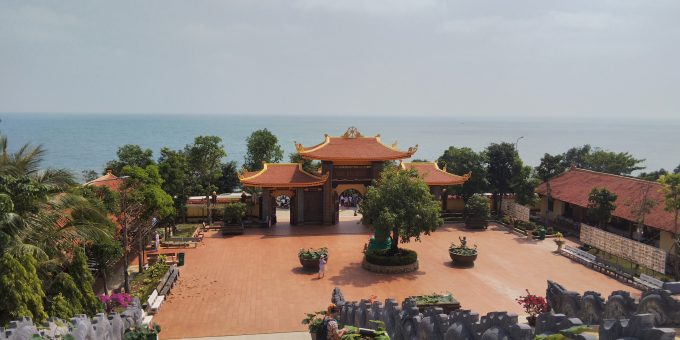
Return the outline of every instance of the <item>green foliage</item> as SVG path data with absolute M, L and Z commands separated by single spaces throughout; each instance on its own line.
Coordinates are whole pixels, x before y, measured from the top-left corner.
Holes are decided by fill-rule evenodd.
M 372 330 L 370 334 L 364 335 L 360 334 L 359 328 L 353 326 L 347 325 L 344 327 L 349 331 L 340 338 L 343 340 L 366 340 L 370 339 L 381 340 L 389 340 L 390 338 L 386 330 L 384 322 L 377 320 L 369 320 L 369 322 L 377 325 L 376 330 Z
M 152 293 L 159 283 L 160 280 L 169 269 L 169 265 L 165 263 L 165 256 L 160 255 L 155 264 L 151 266 L 141 274 L 137 274 L 130 283 L 131 289 L 130 295 L 137 297 L 142 301 L 145 301 Z
M 366 261 L 372 264 L 386 266 L 399 266 L 412 264 L 417 261 L 417 252 L 408 249 L 400 248 L 396 250 L 396 252 L 390 249 L 382 250 L 367 250 L 365 253 L 365 257 Z
M 588 213 L 589 217 L 597 221 L 600 227 L 605 227 L 608 222 L 610 221 L 612 213 L 616 207 L 614 203 L 618 196 L 603 188 L 593 188 L 589 195 L 588 204 Z
M 99 177 L 99 173 L 97 171 L 90 169 L 88 170 L 82 170 L 81 175 L 83 179 L 86 183 L 94 180 L 98 178 Z
M 267 128 L 255 131 L 247 138 L 247 152 L 244 158 L 244 168 L 250 171 L 256 171 L 262 169 L 263 165 L 263 162 L 275 163 L 281 161 L 283 158 L 283 151 L 278 143 L 278 138 L 268 130 L 266 129 Z
M 465 212 L 466 214 L 474 217 L 487 219 L 490 214 L 489 200 L 481 194 L 473 194 L 465 203 Z
M 163 181 L 160 187 L 172 197 L 176 198 L 174 201 L 176 211 L 183 215 L 183 208 L 188 197 L 189 185 L 189 176 L 190 172 L 188 160 L 185 153 L 181 151 L 175 151 L 163 146 L 160 152 L 160 156 L 158 160 L 158 166 L 159 174 Z
M 60 293 L 48 299 L 48 315 L 51 317 L 60 318 L 64 320 L 68 320 L 73 316 L 78 314 L 76 310 L 74 310 L 72 306 L 63 295 Z
M 316 174 L 321 165 L 320 162 L 315 161 L 308 159 L 304 159 L 299 153 L 295 152 L 296 153 L 290 153 L 289 156 L 289 162 L 294 163 L 302 163 L 303 170 L 309 173 Z
M 237 202 L 227 203 L 224 208 L 224 220 L 226 223 L 237 224 L 242 222 L 246 215 L 247 207 L 245 203 Z
M 627 152 L 621 152 L 617 153 L 599 148 L 594 148 L 587 144 L 581 147 L 573 147 L 563 154 L 562 167 L 567 168 L 573 165 L 580 168 L 619 175 L 628 175 L 634 171 L 643 169 L 645 168 L 639 165 L 645 160 L 635 158 Z
M 426 183 L 419 177 L 416 171 L 399 171 L 395 169 L 387 169 L 382 172 L 380 178 L 373 186 L 369 187 L 365 198 L 360 206 L 359 211 L 362 215 L 362 222 L 373 227 L 393 231 L 392 251 L 396 251 L 398 242 L 407 243 L 412 238 L 419 242 L 421 234 L 428 235 L 442 225 L 443 221 L 440 216 L 441 208 L 440 202 L 433 198 Z
M 161 333 L 161 327 L 157 324 L 153 324 L 153 326 L 144 324 L 146 325 L 135 326 L 127 330 L 124 334 L 123 339 L 126 340 L 148 340 L 157 338 L 157 334 Z
M 326 311 L 319 311 L 311 313 L 306 313 L 305 317 L 300 324 L 307 325 L 310 333 L 316 333 L 322 325 L 324 317 L 327 313 Z
M 15 320 L 23 316 L 31 317 L 35 322 L 43 322 L 47 317 L 43 305 L 43 300 L 45 296 L 38 277 L 36 267 L 36 261 L 31 255 L 26 255 L 16 258 L 7 253 L 3 253 L 0 259 L 0 324 L 3 325 L 10 321 Z
M 465 201 L 474 194 L 479 193 L 484 193 L 490 187 L 487 178 L 487 170 L 485 165 L 487 161 L 485 153 L 478 153 L 467 147 L 461 148 L 450 146 L 437 160 L 438 165 L 442 168 L 446 167 L 447 172 L 460 175 L 471 173 L 471 177 L 461 186 L 456 186 L 449 188 L 449 192 L 462 196 Z
M 222 138 L 215 136 L 199 136 L 194 139 L 194 143 L 186 146 L 184 152 L 188 161 L 190 172 L 191 194 L 195 194 L 206 195 L 217 190 L 217 184 L 218 180 L 222 174 L 221 167 L 221 160 L 228 155 L 222 145 Z
M 666 211 L 674 213 L 674 228 L 676 235 L 678 230 L 678 213 L 680 210 L 680 174 L 669 174 L 661 177 L 658 182 L 663 186 L 662 191 L 665 201 L 665 207 L 664 207 Z
M 316 249 L 312 248 L 306 249 L 300 249 L 298 253 L 298 257 L 305 259 L 320 259 L 322 255 L 323 256 L 328 256 L 328 249 L 324 247 Z
M 221 175 L 218 180 L 217 184 L 219 192 L 224 193 L 230 193 L 240 186 L 240 181 L 238 175 L 238 167 L 236 161 L 231 161 L 221 165 Z
M 174 214 L 174 203 L 171 196 L 161 189 L 162 182 L 157 165 L 150 165 L 145 168 L 127 166 L 123 168 L 122 174 L 129 177 L 125 183 L 125 187 L 130 190 L 128 199 L 137 203 L 144 207 L 140 217 L 149 220 L 154 216 L 158 216 L 160 219 L 170 216 Z
M 89 203 L 102 211 L 104 211 L 109 214 L 114 214 L 118 213 L 119 205 L 119 197 L 118 193 L 105 186 L 81 186 L 75 191 L 88 200 Z
M 459 244 L 454 243 L 456 242 L 452 242 L 449 248 L 449 252 L 456 255 L 467 256 L 473 256 L 478 254 L 477 247 L 477 245 L 473 245 L 473 248 L 468 247 L 466 243 L 462 242 Z
M 589 331 L 593 331 L 589 327 L 581 325 L 582 326 L 574 326 L 564 330 L 562 330 L 558 333 L 554 334 L 546 334 L 536 335 L 533 340 L 559 340 L 574 339 L 577 335 Z
M 540 163 L 535 169 L 536 174 L 539 179 L 543 181 L 548 181 L 552 178 L 564 172 L 566 169 L 565 165 L 563 161 L 565 157 L 564 155 L 551 155 L 547 153 L 541 158 Z
M 418 296 L 414 296 L 411 298 L 415 299 L 416 305 L 424 305 L 441 304 L 452 303 L 455 301 L 451 293 L 444 294 L 436 293 L 424 295 Z
M 119 148 L 117 152 L 118 159 L 107 162 L 105 170 L 112 170 L 113 174 L 117 175 L 121 174 L 122 170 L 125 166 L 144 168 L 155 163 L 153 159 L 153 152 L 149 149 L 143 149 L 138 145 L 128 144 Z
M 94 293 L 93 289 L 94 279 L 89 269 L 86 256 L 83 248 L 79 247 L 75 247 L 73 255 L 73 260 L 66 269 L 75 282 L 78 290 L 79 290 L 82 296 L 80 302 L 83 308 L 83 313 L 91 316 L 96 314 L 101 308 L 99 301 Z
M 658 170 L 649 172 L 641 172 L 637 177 L 644 180 L 651 181 L 657 181 L 659 180 L 661 176 L 669 174 L 670 173 L 663 168 Z

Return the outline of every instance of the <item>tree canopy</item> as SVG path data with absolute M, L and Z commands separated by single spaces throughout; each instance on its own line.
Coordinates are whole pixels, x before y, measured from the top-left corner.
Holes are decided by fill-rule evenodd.
M 617 195 L 604 188 L 593 188 L 589 195 L 588 202 L 588 213 L 589 217 L 596 221 L 600 227 L 605 228 L 611 219 L 612 213 L 617 206 L 613 203 L 617 200 Z
M 262 169 L 264 162 L 274 163 L 283 160 L 283 151 L 278 143 L 278 139 L 275 135 L 265 128 L 260 130 L 254 131 L 247 139 L 247 152 L 244 158 L 244 168 L 250 171 L 256 171 Z
M 484 193 L 489 187 L 487 176 L 486 161 L 486 155 L 483 153 L 478 153 L 467 147 L 459 148 L 451 146 L 437 159 L 438 165 L 442 168 L 446 167 L 447 172 L 460 175 L 471 173 L 471 177 L 461 186 L 452 186 L 449 191 L 461 196 L 465 201 L 474 194 L 479 193 Z
M 394 169 L 385 169 L 381 174 L 375 185 L 368 188 L 365 198 L 360 206 L 359 211 L 362 215 L 362 222 L 375 228 L 379 228 L 393 232 L 391 249 L 395 253 L 398 249 L 398 242 L 407 243 L 413 238 L 419 242 L 421 234 L 428 235 L 442 225 L 443 221 L 440 216 L 441 208 L 439 201 L 433 198 L 426 183 L 420 178 L 415 170 L 401 171 Z
M 668 174 L 662 176 L 658 181 L 663 187 L 662 192 L 664 196 L 665 205 L 664 208 L 665 210 L 674 214 L 674 231 L 677 236 L 678 232 L 678 214 L 680 211 L 680 174 Z
M 296 153 L 290 153 L 289 156 L 289 162 L 294 163 L 302 163 L 303 170 L 309 173 L 316 173 L 321 165 L 320 163 L 309 159 L 304 159 L 299 153 L 295 152 Z
M 190 178 L 193 193 L 198 194 L 207 195 L 218 189 L 217 183 L 222 174 L 221 161 L 227 154 L 222 145 L 222 138 L 215 136 L 199 136 L 195 138 L 194 143 L 186 146 L 184 151 L 188 161 L 189 169 L 191 173 Z
M 580 168 L 619 175 L 629 175 L 634 171 L 644 169 L 640 164 L 645 160 L 635 158 L 627 152 L 615 152 L 591 146 L 587 144 L 581 147 L 573 147 L 563 154 L 562 166 L 566 169 L 573 165 Z
M 117 154 L 118 159 L 107 162 L 104 173 L 108 170 L 112 170 L 114 175 L 119 175 L 125 166 L 132 166 L 144 168 L 149 165 L 155 164 L 152 150 L 148 149 L 142 149 L 142 147 L 134 144 L 126 144 L 118 149 Z

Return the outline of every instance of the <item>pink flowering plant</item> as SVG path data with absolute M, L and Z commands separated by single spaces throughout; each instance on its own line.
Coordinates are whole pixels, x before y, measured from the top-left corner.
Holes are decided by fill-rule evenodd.
M 550 311 L 550 307 L 545 298 L 541 296 L 531 294 L 527 289 L 526 291 L 527 295 L 518 297 L 516 300 L 523 308 L 529 317 L 533 318 L 537 317 L 540 313 L 546 313 Z
M 132 296 L 126 293 L 114 293 L 108 296 L 103 294 L 99 296 L 100 301 L 104 304 L 107 313 L 116 312 L 120 311 L 125 310 L 132 301 Z

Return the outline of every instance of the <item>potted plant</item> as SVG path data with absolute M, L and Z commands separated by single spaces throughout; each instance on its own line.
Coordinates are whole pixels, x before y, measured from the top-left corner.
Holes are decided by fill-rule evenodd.
M 467 266 L 472 266 L 477 257 L 478 253 L 476 244 L 473 248 L 468 247 L 466 237 L 459 237 L 460 244 L 459 245 L 452 241 L 449 251 L 450 256 L 454 264 L 457 264 Z
M 319 270 L 319 261 L 321 256 L 325 256 L 327 262 L 328 260 L 328 249 L 325 247 L 316 249 L 312 248 L 306 249 L 300 249 L 298 253 L 298 257 L 300 262 L 304 269 L 313 270 Z
M 239 202 L 233 202 L 225 205 L 223 213 L 224 225 L 221 230 L 223 234 L 239 234 L 243 233 L 244 229 L 243 224 L 243 220 L 246 215 L 246 204 Z
M 536 228 L 536 225 L 532 222 L 523 222 L 524 229 L 526 233 L 528 239 L 533 239 L 533 233 Z
M 424 313 L 427 308 L 434 307 L 442 307 L 444 314 L 448 314 L 455 310 L 460 309 L 460 303 L 453 297 L 451 293 L 443 294 L 435 293 L 426 295 L 412 296 L 415 301 L 418 308 L 420 312 Z
M 465 227 L 471 229 L 486 229 L 488 226 L 487 218 L 488 220 L 490 213 L 489 200 L 485 197 L 479 194 L 476 194 L 471 197 L 465 202 Z
M 544 297 L 531 294 L 527 289 L 527 296 L 521 296 L 515 300 L 523 307 L 523 308 L 527 315 L 527 321 L 530 326 L 534 327 L 535 325 L 537 316 L 542 313 L 546 313 L 550 311 L 550 307 L 545 298 Z
M 565 243 L 565 241 L 561 232 L 556 232 L 555 235 L 554 241 L 557 246 L 557 252 L 560 252 L 562 248 Z
M 306 317 L 300 322 L 304 325 L 307 325 L 311 336 L 311 340 L 316 340 L 316 335 L 319 328 L 323 325 L 323 321 L 325 316 L 327 312 L 325 311 L 319 311 L 311 313 L 306 313 Z

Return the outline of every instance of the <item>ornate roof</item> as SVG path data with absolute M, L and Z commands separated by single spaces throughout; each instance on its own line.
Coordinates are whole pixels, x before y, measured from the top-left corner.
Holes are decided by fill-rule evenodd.
M 400 165 L 402 169 L 415 169 L 423 180 L 430 186 L 442 186 L 463 185 L 471 176 L 471 172 L 462 176 L 449 173 L 444 169 L 440 169 L 435 162 L 402 162 Z
M 637 211 L 645 191 L 648 199 L 656 203 L 646 216 L 644 221 L 645 225 L 666 231 L 673 232 L 673 214 L 664 210 L 664 197 L 661 191 L 662 187 L 659 183 L 628 177 L 598 172 L 572 167 L 571 169 L 550 179 L 551 197 L 556 200 L 587 208 L 589 195 L 593 188 L 604 188 L 617 195 L 617 200 L 613 203 L 617 206 L 611 215 L 633 222 L 637 221 Z M 536 192 L 543 196 L 547 196 L 547 186 L 545 182 L 536 187 Z
M 113 175 L 111 170 L 107 170 L 107 174 L 104 175 L 98 178 L 84 184 L 86 186 L 96 186 L 100 187 L 105 186 L 112 190 L 118 190 L 123 183 L 125 179 Z
M 328 174 L 321 176 L 317 176 L 304 171 L 302 167 L 302 163 L 264 163 L 263 169 L 255 172 L 247 172 L 239 175 L 239 179 L 244 186 L 274 188 L 293 188 L 319 186 L 324 184 L 328 178 Z
M 337 137 L 333 137 L 326 134 L 324 142 L 310 147 L 306 147 L 295 142 L 297 151 L 303 158 L 308 159 L 331 161 L 383 161 L 403 159 L 411 157 L 417 150 L 418 146 L 411 147 L 406 151 L 397 150 L 396 142 L 389 146 L 381 142 L 380 135 L 369 137 L 363 136 L 355 127 L 351 127 L 341 136 Z

